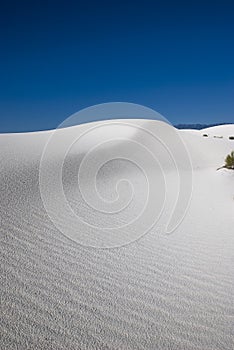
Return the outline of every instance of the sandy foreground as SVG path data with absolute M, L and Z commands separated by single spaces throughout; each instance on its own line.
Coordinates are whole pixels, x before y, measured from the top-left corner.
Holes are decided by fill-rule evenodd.
M 76 350 L 82 349 L 223 350 L 234 350 L 234 171 L 215 170 L 224 164 L 224 157 L 234 149 L 234 141 L 228 138 L 234 135 L 234 125 L 220 126 L 202 130 L 180 130 L 176 131 L 189 155 L 190 165 L 179 148 L 173 147 L 173 138 L 163 122 L 137 120 L 126 122 L 100 122 L 72 127 L 56 131 L 57 138 L 54 144 L 50 143 L 53 131 L 18 134 L 0 134 L 0 260 L 1 264 L 0 287 L 0 350 L 23 349 L 59 349 Z M 166 234 L 166 228 L 180 191 L 182 193 L 180 206 L 175 218 L 181 217 L 180 223 L 172 233 Z M 175 152 L 176 159 L 171 159 L 160 141 L 151 139 L 152 132 L 162 136 L 170 152 Z M 63 209 L 57 181 L 62 183 L 64 197 L 72 210 L 68 214 Z M 147 185 L 153 183 L 156 196 L 147 198 Z M 142 170 L 134 165 L 135 158 L 144 165 Z M 182 182 L 178 182 L 176 166 L 180 170 Z M 93 188 L 100 192 L 101 198 L 94 195 Z M 145 218 L 134 223 L 141 213 Z M 62 164 L 62 173 L 58 173 L 58 164 Z M 153 164 L 153 156 L 161 166 Z M 151 221 L 154 211 L 157 222 Z M 123 227 L 114 234 L 113 228 Z M 76 135 L 79 139 L 69 144 Z M 49 141 L 49 152 L 44 151 Z M 99 165 L 98 173 L 92 170 Z M 151 204 L 147 207 L 143 205 L 147 201 Z M 62 145 L 67 145 L 65 154 Z M 127 157 L 121 156 L 127 150 Z M 190 177 L 193 185 L 190 191 Z M 81 220 L 76 222 L 75 215 Z M 188 206 L 186 201 L 191 196 Z

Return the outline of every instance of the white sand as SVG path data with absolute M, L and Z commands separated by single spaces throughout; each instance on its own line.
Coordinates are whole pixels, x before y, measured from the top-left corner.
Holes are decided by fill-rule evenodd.
M 63 349 L 72 350 L 85 349 L 220 350 L 230 350 L 234 348 L 234 254 L 234 172 L 226 170 L 215 171 L 217 167 L 223 165 L 225 156 L 234 149 L 234 142 L 228 138 L 234 135 L 234 124 L 196 131 L 184 130 L 178 131 L 190 154 L 193 168 L 193 190 L 191 202 L 182 224 L 170 235 L 164 235 L 165 220 L 171 212 L 176 193 L 169 194 L 162 217 L 145 236 L 126 246 L 112 249 L 89 248 L 70 240 L 55 227 L 44 208 L 39 190 L 39 168 L 42 151 L 53 132 L 40 132 L 24 134 L 0 134 L 0 204 L 1 273 L 0 288 L 1 298 L 0 327 L 1 350 L 22 349 Z M 135 216 L 135 211 L 140 209 L 145 193 L 145 180 L 133 165 L 121 160 L 110 162 L 107 168 L 103 167 L 97 177 L 97 187 L 109 200 L 113 200 L 113 187 L 117 180 L 130 176 L 136 188 L 136 207 L 130 206 L 123 215 L 112 216 L 88 211 L 77 188 L 77 172 L 83 156 L 97 143 L 101 143 L 105 136 L 116 137 L 116 125 L 106 132 L 96 129 L 71 149 L 64 163 L 63 176 L 64 192 L 70 205 L 76 213 L 90 222 L 108 225 L 124 223 Z M 161 158 L 163 170 L 169 190 L 173 192 L 176 176 L 170 161 L 162 156 L 160 148 L 152 150 L 156 158 Z M 81 135 L 91 125 L 83 125 L 58 131 L 63 143 L 68 142 L 74 134 Z M 150 132 L 155 128 L 163 133 L 163 122 L 139 121 L 134 122 Z M 48 174 L 52 174 L 62 151 L 58 145 L 48 162 Z M 140 143 L 145 142 L 144 137 L 127 129 L 126 136 Z M 56 205 L 57 195 L 56 188 L 51 181 L 47 192 Z M 87 240 L 89 230 L 77 233 L 81 242 Z M 150 166 L 148 170 L 157 179 L 157 169 Z M 83 187 L 89 189 L 89 172 Z M 111 150 L 105 147 L 100 152 L 105 155 Z M 123 193 L 128 196 L 128 188 L 123 187 Z M 155 211 L 159 199 L 155 199 Z M 138 232 L 129 233 L 138 236 L 141 226 Z M 118 150 L 123 146 L 118 142 Z M 205 132 L 209 137 L 202 137 Z M 184 172 L 190 171 L 185 166 Z

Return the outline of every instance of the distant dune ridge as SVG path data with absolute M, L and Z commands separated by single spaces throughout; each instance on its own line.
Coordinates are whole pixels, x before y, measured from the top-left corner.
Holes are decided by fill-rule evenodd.
M 173 163 L 161 154 L 161 147 L 151 149 L 152 156 L 162 160 L 163 173 L 170 197 L 166 192 L 165 209 L 156 224 L 143 236 L 129 244 L 111 249 L 92 248 L 75 242 L 59 231 L 50 218 L 43 205 L 39 180 L 40 162 L 45 146 L 54 131 L 0 135 L 0 202 L 1 274 L 0 289 L 1 297 L 0 328 L 1 350 L 26 349 L 80 350 L 90 349 L 211 350 L 234 350 L 234 229 L 234 171 L 224 169 L 217 172 L 217 168 L 222 165 L 227 154 L 234 150 L 234 125 L 229 124 L 198 130 L 177 130 L 190 156 L 193 173 L 193 187 L 191 201 L 184 219 L 172 234 L 165 235 L 165 218 L 171 214 L 176 196 L 176 177 Z M 64 160 L 61 176 L 64 194 L 72 210 L 84 220 L 88 220 L 91 228 L 96 225 L 108 227 L 112 225 L 125 225 L 130 219 L 134 220 L 142 206 L 142 201 L 146 199 L 144 171 L 140 171 L 127 159 L 113 159 L 101 167 L 97 177 L 97 189 L 107 199 L 103 203 L 102 213 L 86 204 L 82 192 L 77 189 L 78 183 L 77 173 L 84 164 L 84 157 L 88 151 L 96 152 L 91 161 L 97 161 L 99 151 L 94 149 L 96 143 L 101 143 L 109 132 L 100 132 L 106 121 L 91 124 L 101 126 L 88 135 L 89 125 L 82 125 L 58 130 L 58 136 L 68 144 L 72 134 L 81 135 L 80 142 L 71 146 Z M 130 177 L 136 189 L 125 210 L 114 215 L 104 213 L 108 203 L 118 198 L 115 186 L 119 179 Z M 164 130 L 164 123 L 158 121 L 130 120 L 147 132 Z M 48 175 L 55 171 L 62 147 L 61 143 L 47 160 Z M 48 196 L 56 208 L 58 197 L 55 172 L 54 182 L 48 183 Z M 81 179 L 84 189 L 90 191 L 90 177 L 93 170 L 91 167 Z M 126 183 L 122 183 L 120 189 L 124 201 L 131 193 Z M 143 138 L 126 130 L 126 135 L 135 142 L 143 143 Z M 111 151 L 116 151 L 116 146 L 111 149 L 103 145 L 101 152 L 109 157 Z M 87 231 L 77 232 L 82 242 L 89 238 L 88 227 Z M 148 170 L 158 182 L 158 170 L 150 166 Z M 125 148 L 125 141 L 117 140 L 117 151 Z M 157 206 L 161 193 L 155 199 L 155 213 L 161 211 Z M 66 219 L 61 211 L 61 222 Z M 184 168 L 178 156 L 179 167 Z M 115 134 L 115 128 L 113 124 L 113 139 Z M 189 171 L 185 166 L 183 172 Z

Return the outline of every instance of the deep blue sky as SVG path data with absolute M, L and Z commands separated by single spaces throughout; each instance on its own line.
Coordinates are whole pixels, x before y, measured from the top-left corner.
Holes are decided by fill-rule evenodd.
M 120 101 L 133 102 L 154 108 L 173 123 L 209 123 L 234 122 L 234 2 L 225 0 L 221 1 L 118 1 L 97 1 L 93 2 L 65 1 L 22 1 L 0 4 L 0 132 L 9 132 L 39 130 L 54 128 L 71 114 L 85 107 L 102 102 Z

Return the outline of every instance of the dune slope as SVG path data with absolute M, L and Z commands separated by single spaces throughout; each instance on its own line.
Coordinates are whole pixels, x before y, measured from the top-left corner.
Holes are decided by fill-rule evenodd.
M 234 348 L 233 322 L 234 318 L 233 252 L 234 244 L 234 173 L 226 170 L 216 171 L 217 167 L 222 165 L 225 157 L 234 147 L 234 142 L 228 138 L 234 134 L 234 124 L 198 131 L 182 130 L 178 131 L 190 155 L 193 172 L 193 188 L 191 201 L 183 221 L 172 234 L 166 235 L 164 231 L 166 217 L 170 214 L 175 196 L 176 177 L 172 162 L 164 156 L 160 147 L 151 149 L 156 158 L 160 158 L 168 191 L 172 191 L 172 197 L 167 198 L 164 212 L 158 222 L 142 237 L 138 237 L 138 232 L 130 232 L 136 239 L 132 243 L 110 249 L 101 249 L 89 247 L 81 243 L 88 241 L 89 231 L 79 232 L 81 244 L 70 239 L 56 227 L 46 211 L 42 201 L 39 180 L 40 163 L 44 148 L 52 135 L 51 131 L 22 134 L 10 134 L 0 135 L 0 222 L 1 300 L 0 327 L 1 349 L 70 349 L 126 349 L 230 350 Z M 112 216 L 94 211 L 83 201 L 82 194 L 77 188 L 77 174 L 85 154 L 108 135 L 115 138 L 117 125 L 113 125 L 107 133 L 98 128 L 84 136 L 78 144 L 73 144 L 64 160 L 62 178 L 64 192 L 70 206 L 77 215 L 93 224 L 108 226 L 122 224 L 136 217 L 136 212 L 142 209 L 142 201 L 145 197 L 145 180 L 142 172 L 125 159 L 110 160 L 107 167 L 102 167 L 97 177 L 97 187 L 109 201 L 116 197 L 115 184 L 119 179 L 130 177 L 135 187 L 135 207 L 131 202 L 125 211 Z M 73 134 L 84 135 L 90 126 L 82 125 L 57 131 L 62 143 L 69 141 Z M 151 132 L 155 127 L 162 134 L 165 127 L 160 122 L 137 120 L 136 124 Z M 48 174 L 53 173 L 61 153 L 59 144 L 47 161 Z M 94 162 L 100 152 L 105 155 L 126 147 L 125 141 L 118 140 L 111 149 L 105 146 L 95 154 Z M 145 140 L 145 134 L 134 132 L 126 127 L 126 136 L 142 144 Z M 50 181 L 47 193 L 56 205 L 57 187 Z M 85 190 L 89 190 L 89 171 L 86 172 L 87 179 L 81 179 Z M 157 178 L 157 170 L 150 164 L 145 170 Z M 122 194 L 129 196 L 129 188 L 122 184 Z M 155 198 L 155 211 L 160 196 Z M 104 122 L 92 124 L 103 126 Z

